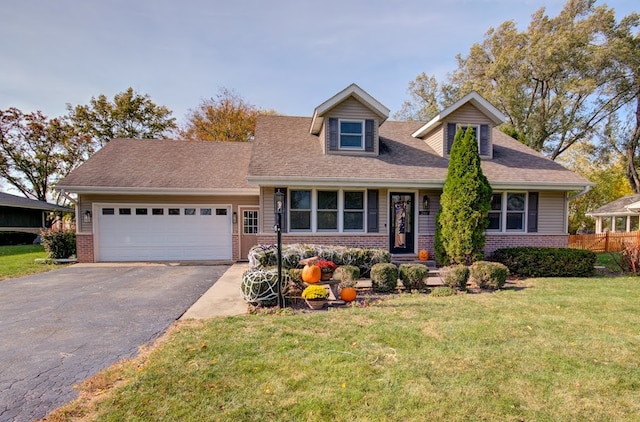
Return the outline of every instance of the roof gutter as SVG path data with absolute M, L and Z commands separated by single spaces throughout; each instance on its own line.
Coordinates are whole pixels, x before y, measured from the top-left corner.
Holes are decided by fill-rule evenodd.
M 575 194 L 570 196 L 567 200 L 570 201 L 575 199 L 587 193 L 591 190 L 593 185 L 588 185 L 583 187 L 585 188 L 581 191 Z
M 129 187 L 98 187 L 76 186 L 66 186 L 64 187 L 55 187 L 55 190 L 62 192 L 69 192 L 83 194 L 108 194 L 131 195 L 162 195 L 181 196 L 188 195 L 199 196 L 222 195 L 247 196 L 254 196 L 259 194 L 259 188 L 255 187 L 243 188 L 202 189 L 190 188 L 192 189 L 174 188 L 151 188 Z

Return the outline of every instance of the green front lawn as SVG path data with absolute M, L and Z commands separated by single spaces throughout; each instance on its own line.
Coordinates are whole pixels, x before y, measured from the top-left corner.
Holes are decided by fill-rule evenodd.
M 16 246 L 0 246 L 0 281 L 11 278 L 19 277 L 32 274 L 49 271 L 55 268 L 59 268 L 59 266 L 52 264 L 41 264 L 35 263 L 35 258 L 46 258 L 47 254 L 41 245 L 18 245 Z
M 254 315 L 179 324 L 151 351 L 100 374 L 84 384 L 86 396 L 94 398 L 89 407 L 79 402 L 58 412 L 59 421 L 80 414 L 91 420 L 239 420 L 379 421 L 400 420 L 489 420 L 493 421 L 628 420 L 640 416 L 640 280 L 634 277 L 553 279 L 526 279 L 519 288 L 490 293 L 438 297 L 406 294 L 372 306 L 297 314 Z

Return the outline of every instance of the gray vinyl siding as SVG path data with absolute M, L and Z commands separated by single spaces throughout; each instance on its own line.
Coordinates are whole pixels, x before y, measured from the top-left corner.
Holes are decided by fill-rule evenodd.
M 464 125 L 480 125 L 484 124 L 489 125 L 489 158 L 492 158 L 493 153 L 492 140 L 492 129 L 494 126 L 493 122 L 488 118 L 479 110 L 471 104 L 467 103 L 448 116 L 443 123 L 443 129 L 442 146 L 441 150 L 446 152 L 446 142 L 448 135 L 447 123 L 452 123 Z
M 425 141 L 438 155 L 443 156 L 445 155 L 445 142 L 442 141 L 446 139 L 446 125 L 441 125 L 441 126 L 429 134 L 425 139 Z
M 566 195 L 565 192 L 540 191 L 539 196 L 538 223 L 538 234 L 566 234 L 567 220 Z
M 441 191 L 420 191 L 416 200 L 418 204 L 417 222 L 418 232 L 420 235 L 429 234 L 435 234 L 435 217 L 440 207 L 440 199 Z M 424 195 L 427 195 L 429 200 L 429 214 L 419 214 L 423 211 L 423 199 Z
M 372 111 L 354 98 L 349 98 L 332 109 L 330 115 L 325 116 L 323 127 L 320 134 L 321 139 L 325 139 L 323 149 L 326 153 L 335 154 L 347 154 L 351 155 L 355 154 L 374 155 L 378 155 L 379 151 L 379 144 L 378 140 L 379 132 L 379 123 L 378 116 Z M 329 118 L 346 119 L 365 120 L 370 119 L 374 121 L 373 129 L 374 145 L 374 152 L 358 151 L 330 151 L 329 142 L 329 132 L 326 127 L 329 123 Z

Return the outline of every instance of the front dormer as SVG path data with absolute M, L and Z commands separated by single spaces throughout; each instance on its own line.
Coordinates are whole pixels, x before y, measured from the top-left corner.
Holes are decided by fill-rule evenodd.
M 379 128 L 382 123 L 387 120 L 390 110 L 355 84 L 352 84 L 323 103 L 315 109 L 310 129 L 310 133 L 319 137 L 322 143 L 324 154 L 379 155 Z
M 493 148 L 492 129 L 506 120 L 506 116 L 476 92 L 472 92 L 442 111 L 430 121 L 412 134 L 413 137 L 422 139 L 442 157 L 449 157 L 455 134 L 460 127 L 464 130 L 471 126 L 476 137 L 481 158 L 489 159 L 493 158 Z

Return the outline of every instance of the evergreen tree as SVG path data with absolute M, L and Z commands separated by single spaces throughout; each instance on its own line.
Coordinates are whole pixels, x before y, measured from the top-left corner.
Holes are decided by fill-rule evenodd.
M 451 150 L 447 176 L 441 198 L 441 210 L 438 216 L 436 237 L 447 257 L 446 261 L 453 264 L 460 263 L 467 265 L 484 257 L 485 232 L 488 222 L 492 189 L 482 171 L 477 141 L 472 128 L 468 127 L 464 133 L 461 128 L 456 133 Z

